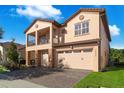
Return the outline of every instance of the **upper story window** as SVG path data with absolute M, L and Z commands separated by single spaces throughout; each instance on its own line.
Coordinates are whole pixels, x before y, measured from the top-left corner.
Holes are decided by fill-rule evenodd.
M 75 35 L 80 35 L 81 33 L 81 25 L 82 24 L 78 23 L 76 24 L 75 25 Z
M 83 21 L 85 22 L 76 23 L 75 26 L 75 36 L 79 36 L 84 34 L 89 33 L 89 21 Z

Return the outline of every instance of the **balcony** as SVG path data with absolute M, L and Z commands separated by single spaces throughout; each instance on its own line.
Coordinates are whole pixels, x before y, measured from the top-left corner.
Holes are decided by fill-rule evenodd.
M 50 43 L 50 28 L 48 27 L 37 31 L 37 44 L 39 45 L 46 44 Z
M 51 48 L 53 43 L 55 45 L 59 44 L 60 41 L 60 44 L 62 40 L 58 40 L 60 39 L 64 36 L 60 35 L 60 38 L 58 34 L 59 33 L 57 29 L 56 31 L 53 27 L 52 29 L 49 27 L 45 27 L 47 28 L 40 29 L 36 31 L 32 32 L 28 34 L 27 35 L 27 46 L 30 50 L 33 49 L 41 49 L 39 48 L 45 49 L 50 47 Z
M 30 46 L 34 46 L 35 44 L 35 32 L 28 34 L 27 39 L 28 40 L 27 45 Z
M 46 27 L 46 28 L 41 29 L 28 34 L 27 35 L 27 44 L 28 48 L 30 46 L 34 47 L 33 46 L 39 45 L 50 44 L 50 27 Z

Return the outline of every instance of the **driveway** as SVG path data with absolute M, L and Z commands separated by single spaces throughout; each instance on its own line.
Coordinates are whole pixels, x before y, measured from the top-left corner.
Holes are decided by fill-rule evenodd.
M 10 79 L 12 80 L 25 80 L 25 81 L 33 83 L 38 85 L 41 86 L 52 88 L 65 88 L 74 87 L 72 86 L 82 78 L 86 76 L 86 75 L 90 73 L 91 72 L 86 70 L 68 69 L 61 70 L 49 69 L 33 68 L 27 68 L 29 69 L 15 71 L 7 73 L 4 74 L 12 78 Z

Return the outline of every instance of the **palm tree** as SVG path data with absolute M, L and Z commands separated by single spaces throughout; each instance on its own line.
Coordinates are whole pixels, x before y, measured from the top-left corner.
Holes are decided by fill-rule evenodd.
M 4 38 L 3 37 L 3 34 L 4 32 L 2 28 L 0 26 L 0 39 Z

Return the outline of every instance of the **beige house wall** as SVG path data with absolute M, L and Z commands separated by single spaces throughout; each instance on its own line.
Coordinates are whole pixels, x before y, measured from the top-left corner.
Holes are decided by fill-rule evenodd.
M 51 49 L 52 48 L 51 44 L 42 44 L 44 45 L 31 46 L 27 47 L 26 50 L 27 51 L 40 50 Z
M 82 12 L 80 13 L 68 22 L 66 27 L 65 28 L 67 32 L 66 31 L 65 38 L 65 43 L 70 42 L 78 41 L 85 40 L 94 39 L 98 39 L 99 37 L 99 32 L 98 34 L 99 30 L 99 13 L 97 12 Z M 75 32 L 74 29 L 75 31 L 74 24 L 76 23 L 85 21 L 88 20 L 89 22 L 89 33 L 81 36 L 75 36 Z M 82 20 L 79 19 L 79 16 L 82 15 L 84 16 L 84 19 Z
M 102 21 L 100 18 L 100 30 L 101 36 L 100 34 L 101 38 L 101 43 L 100 48 L 101 46 L 101 51 L 100 64 L 100 69 L 106 68 L 104 67 L 108 64 L 109 56 L 109 43 L 106 32 L 105 33 L 105 29 Z

